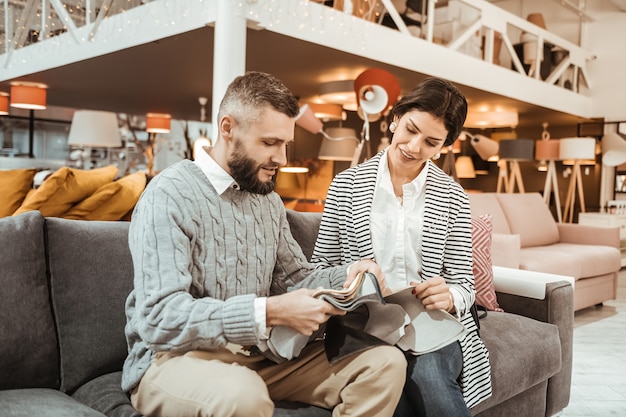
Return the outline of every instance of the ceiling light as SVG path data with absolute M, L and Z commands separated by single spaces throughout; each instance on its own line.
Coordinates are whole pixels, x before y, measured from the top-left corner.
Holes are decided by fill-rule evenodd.
M 354 91 L 354 80 L 339 80 L 335 81 L 331 81 L 321 84 L 319 89 L 318 100 L 324 103 L 337 104 L 341 105 L 345 110 L 356 111 L 357 107 L 356 97 Z
M 33 110 L 42 110 L 46 109 L 47 88 L 44 84 L 20 82 L 11 84 L 10 103 L 11 107 Z
M 518 123 L 518 114 L 516 111 L 502 110 L 490 110 L 488 111 L 468 111 L 466 121 L 465 119 L 464 127 L 469 128 L 489 128 L 512 127 L 516 127 Z
M 9 114 L 9 101 L 8 94 L 4 92 L 0 92 L 0 115 L 5 115 Z
M 344 114 L 342 106 L 338 104 L 328 103 L 308 103 L 317 118 L 318 118 L 325 122 L 332 121 L 338 121 L 344 119 Z
M 162 113 L 148 113 L 146 116 L 146 131 L 150 133 L 169 133 L 171 126 L 171 115 Z

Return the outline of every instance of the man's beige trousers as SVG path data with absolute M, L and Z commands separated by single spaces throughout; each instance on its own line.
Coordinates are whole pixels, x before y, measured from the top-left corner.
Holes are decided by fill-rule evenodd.
M 274 409 L 274 401 L 283 400 L 297 401 L 331 409 L 334 417 L 347 416 L 353 417 L 364 416 L 392 416 L 404 385 L 406 374 L 406 361 L 403 354 L 399 349 L 389 346 L 375 347 L 346 358 L 332 365 L 327 362 L 322 342 L 315 342 L 305 348 L 297 359 L 276 364 L 266 359 L 261 355 L 249 356 L 233 353 L 225 349 L 218 351 L 191 351 L 183 354 L 159 353 L 131 396 L 132 405 L 144 415 L 152 417 L 187 417 L 191 416 L 214 417 L 271 417 Z

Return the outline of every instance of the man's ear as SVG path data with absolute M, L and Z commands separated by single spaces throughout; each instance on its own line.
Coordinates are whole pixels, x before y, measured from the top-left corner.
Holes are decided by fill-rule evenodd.
M 227 141 L 231 140 L 233 135 L 232 132 L 235 123 L 233 118 L 229 115 L 225 115 L 220 119 L 218 124 L 219 130 L 219 137 Z

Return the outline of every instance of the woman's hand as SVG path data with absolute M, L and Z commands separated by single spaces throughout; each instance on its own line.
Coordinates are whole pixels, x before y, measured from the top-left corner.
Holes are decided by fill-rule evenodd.
M 454 300 L 450 289 L 443 278 L 438 276 L 427 279 L 420 282 L 411 282 L 410 286 L 414 286 L 413 293 L 418 299 L 420 299 L 427 310 L 441 309 L 450 312 L 454 312 Z
M 381 291 L 384 296 L 388 295 L 390 292 L 387 288 L 385 278 L 380 266 L 370 259 L 363 259 L 356 262 L 350 266 L 348 275 L 345 282 L 343 286 L 345 288 L 349 287 L 356 277 L 360 272 L 368 272 L 372 273 L 376 277 L 380 287 Z

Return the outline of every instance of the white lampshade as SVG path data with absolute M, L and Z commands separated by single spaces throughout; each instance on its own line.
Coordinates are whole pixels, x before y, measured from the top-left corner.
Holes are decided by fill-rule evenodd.
M 120 131 L 119 129 L 117 115 L 111 112 L 86 110 L 78 110 L 74 113 L 68 139 L 68 145 L 73 145 L 89 147 L 119 147 L 122 145 Z
M 560 141 L 560 160 L 590 160 L 595 159 L 595 148 L 596 142 L 594 138 L 586 137 L 575 137 L 571 138 L 562 138 Z
M 305 104 L 300 107 L 299 114 L 295 117 L 295 124 L 301 127 L 313 134 L 319 133 L 323 129 L 323 124 L 321 120 L 317 118 L 312 108 L 309 104 Z
M 498 153 L 499 149 L 499 145 L 497 141 L 491 139 L 483 135 L 478 134 L 471 137 L 471 144 L 478 154 L 480 158 L 486 161 L 491 160 L 496 160 Z
M 602 160 L 603 164 L 609 166 L 618 166 L 626 162 L 626 141 L 623 136 L 616 132 L 611 132 L 604 135 L 602 139 L 602 151 L 603 155 Z
M 327 128 L 325 137 L 322 142 L 318 156 L 319 159 L 323 160 L 346 161 L 352 161 L 358 144 L 358 139 L 355 130 L 350 128 Z

